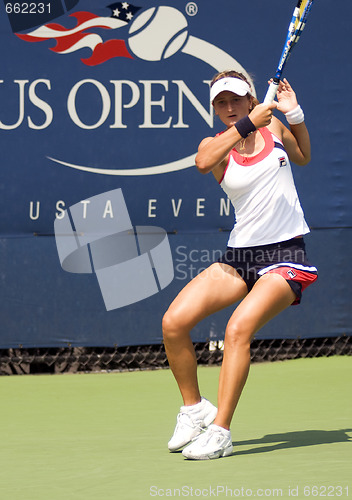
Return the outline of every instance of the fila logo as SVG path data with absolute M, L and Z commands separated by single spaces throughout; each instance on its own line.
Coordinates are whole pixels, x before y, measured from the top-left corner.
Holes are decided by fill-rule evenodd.
M 297 276 L 295 272 L 291 269 L 287 271 L 287 273 L 290 277 L 292 279 L 296 277 Z
M 279 158 L 280 166 L 281 167 L 287 166 L 287 162 L 285 157 L 281 157 Z

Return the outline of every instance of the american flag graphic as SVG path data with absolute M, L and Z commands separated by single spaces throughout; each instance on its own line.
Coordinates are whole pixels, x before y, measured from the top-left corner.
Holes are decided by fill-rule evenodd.
M 92 51 L 91 57 L 80 60 L 88 66 L 96 66 L 116 57 L 124 57 L 133 59 L 123 39 L 111 38 L 105 41 L 96 31 L 98 29 L 115 30 L 125 26 L 132 21 L 135 15 L 141 8 L 133 5 L 127 2 L 117 2 L 107 6 L 111 12 L 110 16 L 97 16 L 94 13 L 83 11 L 73 13 L 69 16 L 75 18 L 77 23 L 74 28 L 68 29 L 60 24 L 54 23 L 46 24 L 26 34 L 15 33 L 21 39 L 28 42 L 39 42 L 52 39 L 56 40 L 56 45 L 49 50 L 60 54 L 68 54 L 79 50 L 83 48 L 90 48 Z

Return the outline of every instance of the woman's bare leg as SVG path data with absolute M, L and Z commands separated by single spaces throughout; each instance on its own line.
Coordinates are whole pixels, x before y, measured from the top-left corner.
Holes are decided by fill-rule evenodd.
M 292 304 L 296 296 L 284 278 L 273 273 L 260 278 L 245 299 L 239 304 L 228 323 L 225 335 L 224 355 L 219 380 L 218 403 L 218 413 L 214 423 L 229 430 L 231 420 L 249 373 L 250 361 L 250 343 L 254 334 L 270 320 L 283 310 Z
M 197 363 L 194 349 L 190 334 L 191 329 L 200 321 L 209 315 L 242 299 L 247 293 L 247 287 L 245 283 L 233 268 L 225 264 L 215 263 L 196 277 L 183 289 L 170 306 L 163 319 L 163 327 L 164 343 L 170 367 L 177 382 L 185 405 L 192 405 L 200 402 L 200 394 L 197 377 Z

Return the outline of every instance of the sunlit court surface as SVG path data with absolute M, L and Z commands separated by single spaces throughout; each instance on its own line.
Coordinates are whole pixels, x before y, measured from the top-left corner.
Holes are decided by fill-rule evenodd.
M 1 500 L 82 499 L 142 499 L 168 497 L 234 498 L 259 497 L 293 498 L 320 497 L 348 498 L 351 494 L 352 427 L 351 423 L 352 405 L 350 388 L 352 380 L 352 358 L 346 355 L 326 358 L 302 359 L 271 363 L 253 363 L 250 376 L 231 427 L 234 447 L 232 456 L 213 461 L 194 461 L 185 459 L 180 453 L 168 453 L 167 442 L 172 433 L 180 400 L 170 370 L 114 373 L 22 376 L 0 378 L 2 438 L 0 457 L 1 471 L 0 496 Z M 219 367 L 200 367 L 199 374 L 202 393 L 215 403 Z
M 352 499 L 352 310 L 351 306 L 352 184 L 349 96 L 352 71 L 349 39 L 352 1 L 310 0 L 204 0 L 177 2 L 173 0 L 126 2 L 98 0 L 0 0 L 0 134 L 2 155 L 0 189 L 0 500 L 131 500 L 201 498 Z M 196 359 L 198 366 L 200 395 L 196 380 Z

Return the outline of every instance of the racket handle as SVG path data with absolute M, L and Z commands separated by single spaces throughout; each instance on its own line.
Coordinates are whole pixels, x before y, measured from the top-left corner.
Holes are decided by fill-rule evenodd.
M 275 98 L 278 88 L 279 84 L 279 80 L 273 80 L 270 84 L 268 90 L 264 99 L 264 104 L 269 104 L 273 102 Z

